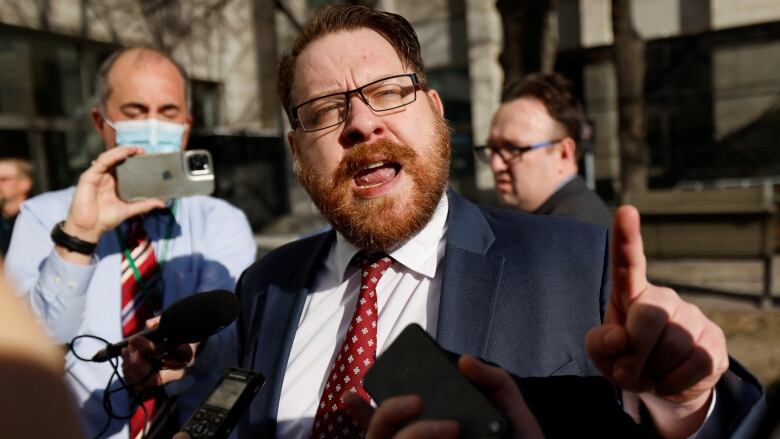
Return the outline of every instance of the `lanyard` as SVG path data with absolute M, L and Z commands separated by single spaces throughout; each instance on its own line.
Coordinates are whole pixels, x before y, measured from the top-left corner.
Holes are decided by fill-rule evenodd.
M 178 205 L 178 200 L 174 200 L 171 210 L 170 218 L 168 223 L 159 258 L 157 259 L 160 278 L 162 281 L 163 275 L 163 269 L 166 261 L 175 222 L 175 217 Z M 136 263 L 126 242 L 125 237 L 118 225 L 115 232 L 119 241 L 122 246 L 122 251 L 133 272 L 133 275 L 143 294 L 148 297 L 145 284 Z

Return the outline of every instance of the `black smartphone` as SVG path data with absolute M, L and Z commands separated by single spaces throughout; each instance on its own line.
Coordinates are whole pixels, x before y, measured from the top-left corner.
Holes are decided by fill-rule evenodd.
M 116 168 L 117 184 L 119 197 L 126 201 L 134 201 L 150 198 L 167 199 L 195 195 L 210 195 L 214 190 L 214 170 L 211 154 L 206 150 L 190 150 L 178 152 L 136 155 L 127 159 Z
M 262 386 L 265 380 L 263 375 L 254 371 L 236 368 L 228 368 L 223 371 L 223 375 L 209 394 L 185 424 L 182 429 L 194 439 L 218 439 L 227 438 L 230 433 L 253 399 Z
M 386 399 L 394 396 L 414 394 L 419 395 L 423 402 L 423 410 L 418 419 L 442 419 L 458 421 L 461 429 L 461 438 L 473 439 L 484 438 L 502 438 L 508 435 L 509 421 L 478 388 L 459 372 L 457 366 L 429 335 L 418 324 L 411 324 L 405 328 L 395 341 L 378 357 L 374 365 L 364 376 L 364 386 L 375 401 L 379 404 Z

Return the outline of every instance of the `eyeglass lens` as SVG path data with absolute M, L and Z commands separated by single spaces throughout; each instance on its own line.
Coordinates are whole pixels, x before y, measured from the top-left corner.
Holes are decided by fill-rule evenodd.
M 298 107 L 297 111 L 299 122 L 305 131 L 313 131 L 337 125 L 346 119 L 349 108 L 349 100 L 352 93 L 357 92 L 373 111 L 388 111 L 414 102 L 416 97 L 414 81 L 412 75 L 403 75 L 388 78 L 366 85 L 353 91 L 326 96 L 313 100 Z

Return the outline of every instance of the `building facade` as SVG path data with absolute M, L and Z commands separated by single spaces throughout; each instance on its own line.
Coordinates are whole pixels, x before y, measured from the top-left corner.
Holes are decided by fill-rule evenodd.
M 275 91 L 275 69 L 276 49 L 273 1 L 231 0 L 147 0 L 133 1 L 111 0 L 62 0 L 52 1 L 0 0 L 0 129 L 0 154 L 30 158 L 35 166 L 36 191 L 43 191 L 65 187 L 74 183 L 78 176 L 103 149 L 102 141 L 93 128 L 90 116 L 96 71 L 102 60 L 119 47 L 135 45 L 153 46 L 168 52 L 184 66 L 192 80 L 192 110 L 194 121 L 190 147 L 208 148 L 215 157 L 218 193 L 245 209 L 254 227 L 260 227 L 289 209 L 289 200 L 283 190 L 287 183 L 284 146 L 280 140 L 280 113 Z
M 113 49 L 129 45 L 151 45 L 167 51 L 183 64 L 193 79 L 193 112 L 195 121 L 191 146 L 211 149 L 217 163 L 218 193 L 245 210 L 257 230 L 286 213 L 303 216 L 316 214 L 292 172 L 284 135 L 289 129 L 275 93 L 277 55 L 289 48 L 300 26 L 324 0 L 60 0 L 54 1 L 0 0 L 0 154 L 30 157 L 36 165 L 36 189 L 42 191 L 70 185 L 103 147 L 89 119 L 95 72 L 100 63 Z M 780 173 L 780 72 L 780 2 L 773 0 L 633 0 L 633 23 L 647 43 L 646 104 L 648 141 L 647 160 L 651 188 L 703 184 L 748 184 L 759 179 L 777 179 Z M 418 32 L 430 81 L 443 97 L 446 115 L 455 128 L 451 184 L 467 196 L 478 201 L 493 202 L 493 178 L 487 166 L 475 161 L 470 148 L 485 141 L 493 112 L 497 109 L 504 77 L 498 60 L 503 46 L 502 22 L 494 0 L 376 0 L 375 7 L 405 15 Z M 598 189 L 608 200 L 620 191 L 616 75 L 613 61 L 610 0 L 557 0 L 553 20 L 558 46 L 556 69 L 572 79 L 596 128 L 595 177 Z

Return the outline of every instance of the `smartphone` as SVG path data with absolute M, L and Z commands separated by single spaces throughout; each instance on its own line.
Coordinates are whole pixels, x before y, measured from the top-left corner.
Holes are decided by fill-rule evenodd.
M 509 423 L 507 419 L 480 390 L 457 370 L 457 366 L 429 335 L 418 324 L 411 324 L 405 328 L 395 341 L 377 358 L 375 364 L 364 376 L 364 387 L 378 404 L 386 399 L 394 396 L 414 394 L 419 395 L 423 402 L 423 410 L 418 419 L 440 419 L 455 420 L 459 422 L 461 431 L 461 438 L 503 438 L 508 435 Z
M 188 433 L 194 439 L 216 439 L 227 438 L 262 386 L 265 380 L 263 375 L 254 371 L 236 368 L 227 368 L 218 382 L 198 408 L 183 426 L 182 430 Z
M 127 159 L 116 168 L 117 185 L 119 197 L 126 201 L 134 201 L 151 198 L 166 199 L 195 195 L 208 195 L 214 191 L 214 170 L 211 154 L 206 150 L 190 150 L 175 152 L 133 156 Z

